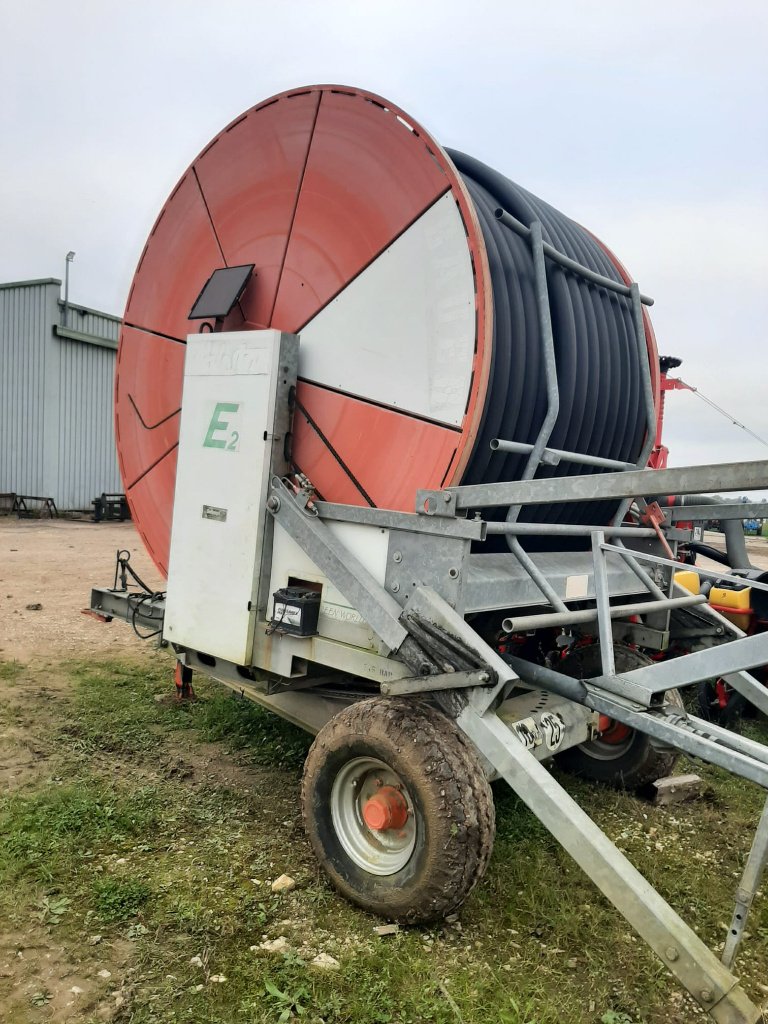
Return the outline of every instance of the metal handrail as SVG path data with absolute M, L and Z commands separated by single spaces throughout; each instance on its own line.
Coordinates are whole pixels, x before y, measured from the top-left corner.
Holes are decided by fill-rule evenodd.
M 584 278 L 594 284 L 627 297 L 631 294 L 630 287 L 605 276 L 601 275 L 563 254 L 549 243 L 543 242 L 543 250 L 545 255 L 566 269 Z M 529 228 L 515 217 L 502 208 L 496 208 L 495 213 L 495 218 L 525 239 L 530 237 L 533 225 Z M 643 304 L 650 306 L 654 304 L 654 300 L 648 296 L 640 294 L 640 299 Z
M 565 255 L 543 239 L 541 222 L 535 219 L 529 227 L 499 207 L 494 214 L 500 222 L 531 242 L 535 287 L 547 393 L 547 412 L 534 444 L 495 439 L 491 440 L 491 449 L 529 455 L 521 480 L 532 479 L 542 462 L 554 464 L 561 460 L 619 471 L 641 468 L 646 465 L 655 440 L 655 408 L 649 356 L 641 303 L 652 305 L 654 300 L 641 294 L 637 282 L 627 285 L 599 274 Z M 631 300 L 646 416 L 646 437 L 638 459 L 634 464 L 547 448 L 559 411 L 559 393 L 545 262 L 545 256 L 589 282 L 627 297 Z M 623 521 L 632 499 L 623 499 L 613 519 L 614 526 Z M 638 565 L 633 569 L 652 594 L 655 586 Z M 522 505 L 510 505 L 506 519 L 508 523 L 516 522 Z M 520 543 L 510 538 L 507 544 L 522 563 Z M 534 581 L 541 589 L 541 581 L 534 577 Z
M 637 468 L 636 464 L 558 449 L 545 447 L 542 453 L 541 462 L 548 465 L 556 465 L 562 461 L 620 471 Z M 510 441 L 496 438 L 490 441 L 490 450 L 508 453 L 526 454 L 533 451 L 534 446 L 530 443 Z

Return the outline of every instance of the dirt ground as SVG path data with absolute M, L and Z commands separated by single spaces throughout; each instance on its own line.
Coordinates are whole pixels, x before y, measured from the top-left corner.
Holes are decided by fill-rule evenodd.
M 12 680 L 0 679 L 0 701 L 14 713 L 0 735 L 0 792 L 16 791 L 45 774 L 49 752 L 31 724 L 35 708 L 44 700 L 55 716 L 57 705 L 65 701 L 70 682 L 57 669 L 58 663 L 73 656 L 146 658 L 150 652 L 121 623 L 107 625 L 81 613 L 89 602 L 91 585 L 112 585 L 116 550 L 129 549 L 133 565 L 149 586 L 161 588 L 162 582 L 132 523 L 94 523 L 63 520 L 22 520 L 0 517 L 0 662 L 35 663 L 46 669 L 42 682 L 30 688 L 14 686 Z M 0 924 L 0 984 L 11 981 L 14 996 L 0 1001 L 0 1020 L 44 998 L 40 1018 L 50 1022 L 113 1018 L 115 1001 L 106 997 L 109 977 L 124 977 L 130 950 L 128 942 L 101 942 L 73 957 L 71 948 L 52 940 L 42 924 L 20 932 Z
M 131 553 L 131 564 L 149 587 L 163 589 L 163 581 L 149 557 L 132 523 L 96 523 L 64 520 L 18 520 L 14 517 L 0 517 L 0 659 L 25 661 L 57 655 L 69 657 L 76 653 L 122 653 L 136 650 L 139 645 L 131 630 L 106 625 L 80 613 L 88 607 L 91 586 L 112 586 L 117 549 L 128 549 Z M 41 609 L 31 610 L 30 605 L 41 605 Z

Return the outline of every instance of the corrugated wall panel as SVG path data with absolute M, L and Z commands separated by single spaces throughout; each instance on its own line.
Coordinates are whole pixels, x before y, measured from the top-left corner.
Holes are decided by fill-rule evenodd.
M 58 285 L 51 281 L 32 285 L 22 284 L 0 288 L 0 491 L 33 494 L 44 494 L 44 464 L 45 410 L 44 387 L 52 289 L 58 295 Z
M 57 494 L 63 508 L 89 509 L 92 499 L 103 492 L 122 492 L 122 487 L 116 459 L 113 416 L 113 382 L 116 354 L 113 350 L 60 338 L 61 352 L 61 400 L 59 409 Z
M 60 509 L 87 508 L 98 493 L 122 491 L 116 458 L 113 419 L 113 384 L 116 350 L 56 336 L 55 325 L 63 325 L 63 304 L 60 300 L 60 281 L 54 279 L 0 286 L 0 490 L 53 497 Z M 116 341 L 119 333 L 119 319 L 77 306 L 69 306 L 68 327 L 74 331 Z
M 70 305 L 67 314 L 68 323 L 64 325 L 64 302 L 59 302 L 60 317 L 58 322 L 63 326 L 67 326 L 71 330 L 102 337 L 112 339 L 116 342 L 118 338 L 120 323 L 118 319 L 83 307 Z

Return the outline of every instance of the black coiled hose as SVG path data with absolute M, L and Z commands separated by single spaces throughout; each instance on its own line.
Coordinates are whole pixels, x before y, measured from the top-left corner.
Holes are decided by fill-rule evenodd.
M 535 219 L 541 221 L 544 240 L 583 265 L 618 282 L 623 280 L 609 255 L 589 232 L 543 201 L 474 158 L 448 150 L 474 201 L 487 250 L 492 284 L 494 315 L 493 359 L 484 415 L 463 483 L 489 483 L 519 479 L 528 457 L 490 450 L 490 441 L 495 438 L 534 444 L 546 412 L 546 395 L 530 243 L 498 221 L 494 212 L 500 206 L 528 227 Z M 547 259 L 547 274 L 560 396 L 559 414 L 548 446 L 628 462 L 637 461 L 647 432 L 639 349 L 630 299 L 588 282 Z M 521 521 L 598 524 L 608 522 L 615 508 L 613 504 L 593 502 L 523 508 Z M 550 478 L 602 471 L 562 461 L 557 467 L 540 466 L 535 476 Z

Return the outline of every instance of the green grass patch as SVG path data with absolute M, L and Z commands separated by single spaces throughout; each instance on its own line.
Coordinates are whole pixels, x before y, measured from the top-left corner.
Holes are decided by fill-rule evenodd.
M 213 688 L 205 691 L 205 699 L 190 705 L 190 720 L 203 740 L 224 742 L 228 749 L 246 751 L 251 761 L 260 765 L 300 770 L 312 739 L 306 733 L 249 700 L 238 696 L 214 684 Z
M 34 794 L 11 796 L 0 803 L 0 881 L 9 885 L 26 877 L 38 882 L 50 882 L 74 872 L 81 861 L 91 859 L 95 851 L 121 847 L 128 838 L 146 834 L 157 827 L 160 816 L 157 795 L 152 789 L 143 788 L 118 790 L 95 780 L 73 786 L 63 786 L 53 781 Z
M 11 682 L 16 682 L 23 672 L 24 667 L 22 663 L 16 660 L 8 661 L 4 661 L 0 660 L 0 679 Z
M 162 747 L 162 733 L 187 725 L 172 710 L 159 704 L 155 698 L 172 692 L 173 684 L 167 659 L 163 657 L 151 663 L 140 666 L 113 662 L 93 664 L 74 663 L 68 667 L 74 681 L 76 713 L 59 723 L 59 735 L 64 743 L 70 742 L 73 752 L 86 755 L 101 753 L 136 756 L 156 752 Z
M 310 738 L 273 715 L 205 680 L 194 680 L 200 701 L 186 706 L 156 700 L 173 692 L 170 661 L 162 655 L 149 664 L 69 665 L 73 688 L 69 702 L 57 702 L 56 718 L 44 704 L 33 721 L 54 752 L 37 786 L 0 799 L 0 906 L 19 927 L 25 920 L 55 931 L 57 941 L 79 952 L 91 932 L 133 943 L 131 987 L 119 1019 L 134 1024 L 277 1024 L 293 1020 L 316 1024 L 489 1024 L 684 1024 L 695 1016 L 666 971 L 515 795 L 506 786 L 496 784 L 497 841 L 489 871 L 453 924 L 402 931 L 387 940 L 374 936 L 376 920 L 344 902 L 320 875 L 297 822 L 298 776 Z M 706 779 L 704 800 L 661 809 L 635 797 L 559 776 L 565 787 L 708 943 L 719 942 L 764 796 L 757 788 L 716 769 L 680 762 Z M 768 956 L 768 907 L 762 898 L 749 921 L 750 941 L 738 969 L 755 998 Z M 273 894 L 268 882 L 285 871 L 299 883 L 286 897 Z M 284 934 L 290 948 L 283 955 L 262 952 L 259 943 Z M 311 965 L 319 951 L 337 958 L 339 970 L 324 974 Z M 745 723 L 746 734 L 768 741 L 768 729 L 762 721 Z M 207 745 L 198 765 L 196 741 Z
M 134 878 L 96 879 L 92 885 L 96 911 L 100 919 L 106 922 L 121 921 L 136 915 L 152 895 L 152 891 L 146 883 Z

